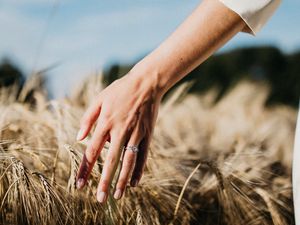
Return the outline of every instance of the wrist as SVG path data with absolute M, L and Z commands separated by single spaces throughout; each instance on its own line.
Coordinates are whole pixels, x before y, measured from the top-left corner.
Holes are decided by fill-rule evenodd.
M 139 87 L 147 91 L 151 91 L 151 94 L 156 98 L 160 98 L 164 95 L 167 90 L 166 91 L 166 87 L 161 81 L 161 73 L 156 69 L 146 65 L 144 63 L 140 62 L 133 67 L 127 75 L 128 76 L 132 78 L 134 82 L 136 82 Z

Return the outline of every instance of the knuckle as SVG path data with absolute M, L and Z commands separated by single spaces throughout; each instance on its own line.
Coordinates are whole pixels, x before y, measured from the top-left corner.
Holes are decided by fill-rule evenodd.
M 110 124 L 107 122 L 103 120 L 100 121 L 100 119 L 97 123 L 97 125 L 96 129 L 97 135 L 101 136 L 100 137 L 104 136 L 109 132 L 110 128 Z
M 117 158 L 115 155 L 110 155 L 112 156 L 108 156 L 106 160 L 107 166 L 110 166 L 108 167 L 113 166 L 114 166 L 116 162 Z
M 133 117 L 131 116 L 130 115 L 126 121 L 125 119 L 124 126 L 127 127 L 128 130 L 133 130 L 134 128 L 134 126 L 135 128 L 137 124 L 137 120 Z
M 98 146 L 97 148 L 96 144 L 92 143 L 89 150 L 90 153 L 96 154 L 97 150 L 98 152 Z
M 127 184 L 128 180 L 124 177 L 123 177 L 119 179 L 118 182 L 117 187 L 121 189 L 125 188 Z
M 109 129 L 109 125 L 105 124 L 103 125 L 101 125 L 100 131 L 98 133 L 99 136 L 96 138 L 102 138 L 106 137 L 107 133 L 108 135 Z
M 108 179 L 104 178 L 105 179 L 101 179 L 99 186 L 100 190 L 105 191 L 109 188 L 110 182 Z
M 107 122 L 111 120 L 111 114 L 112 116 L 111 110 L 107 107 L 103 108 L 103 109 L 101 113 L 101 116 L 102 120 Z
M 130 155 L 126 157 L 126 161 L 125 159 L 123 164 L 124 168 L 128 169 L 132 167 L 134 163 L 134 157 L 135 159 L 134 155 L 135 153 L 131 152 L 131 151 L 126 154 Z
M 109 119 L 102 118 L 101 121 L 98 122 L 99 126 L 104 133 L 106 133 L 111 130 L 112 126 L 113 125 L 111 120 Z
M 105 121 L 106 123 L 110 121 L 110 114 L 107 112 L 103 112 L 101 116 L 102 117 L 102 121 Z
M 96 145 L 92 144 L 91 144 L 87 150 L 86 153 L 86 157 L 89 162 L 94 161 L 97 156 L 98 149 Z

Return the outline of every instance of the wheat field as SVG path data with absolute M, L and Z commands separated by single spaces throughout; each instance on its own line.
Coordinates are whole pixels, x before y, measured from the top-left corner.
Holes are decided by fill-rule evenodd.
M 105 147 L 94 168 L 86 188 L 79 192 L 75 187 L 75 176 L 88 140 L 80 143 L 75 140 L 79 125 L 79 119 L 95 95 L 104 88 L 101 75 L 90 77 L 67 98 L 49 101 L 38 76 L 34 76 L 25 84 L 20 93 L 15 87 L 0 88 L 0 224 L 140 224 L 157 225 L 161 224 L 240 225 L 287 225 L 294 224 L 291 179 L 292 153 L 296 120 L 296 110 L 287 106 L 281 105 L 269 107 L 264 106 L 269 90 L 266 84 L 243 81 L 230 90 L 220 101 L 214 104 L 216 90 L 212 89 L 203 95 L 186 94 L 190 84 L 181 85 L 162 103 L 150 148 L 150 152 L 145 173 L 138 187 L 134 188 L 127 187 L 125 197 L 116 202 L 111 195 L 104 206 L 96 202 L 96 189 L 109 142 Z

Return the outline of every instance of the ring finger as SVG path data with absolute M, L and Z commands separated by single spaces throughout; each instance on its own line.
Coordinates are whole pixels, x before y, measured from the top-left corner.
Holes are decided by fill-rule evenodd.
M 141 129 L 135 128 L 130 138 L 125 149 L 123 160 L 119 177 L 116 187 L 116 192 L 115 190 L 114 197 L 115 199 L 119 199 L 122 197 L 131 174 L 134 168 L 139 148 L 139 144 L 143 138 L 142 134 Z

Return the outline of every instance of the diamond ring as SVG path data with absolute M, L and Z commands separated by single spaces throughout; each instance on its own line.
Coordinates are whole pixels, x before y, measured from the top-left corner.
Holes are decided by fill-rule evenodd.
M 131 146 L 127 146 L 126 145 L 125 150 L 130 150 L 134 153 L 138 153 L 139 150 L 137 145 L 133 145 Z

